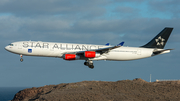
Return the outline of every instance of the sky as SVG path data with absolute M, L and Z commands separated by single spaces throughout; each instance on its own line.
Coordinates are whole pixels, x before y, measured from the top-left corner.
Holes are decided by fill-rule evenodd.
M 180 0 L 37 0 L 0 0 L 0 42 L 1 40 L 0 49 L 0 59 L 1 63 L 0 68 L 0 87 L 38 87 L 46 85 L 51 85 L 63 83 L 68 83 L 86 81 L 107 81 L 132 80 L 136 78 L 141 78 L 149 82 L 150 80 L 150 73 L 153 82 L 157 79 L 180 79 L 180 61 L 179 63 L 180 55 L 180 5 Z M 38 57 L 24 56 L 24 61 L 20 63 L 20 56 L 6 51 L 4 47 L 13 42 L 20 41 L 38 41 L 70 43 L 91 44 L 95 44 L 104 45 L 108 43 L 115 45 L 125 40 L 124 46 L 138 47 L 144 45 L 157 35 L 164 27 L 173 27 L 174 29 L 165 47 L 167 49 L 174 49 L 169 53 L 149 58 L 131 61 L 94 61 L 95 68 L 91 69 L 84 65 L 84 61 L 80 60 L 72 61 L 66 61 L 60 58 Z

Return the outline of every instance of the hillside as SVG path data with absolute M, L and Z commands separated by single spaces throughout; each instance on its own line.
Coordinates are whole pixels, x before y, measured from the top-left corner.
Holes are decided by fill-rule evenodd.
M 113 82 L 97 81 L 84 81 L 76 83 L 70 83 L 55 85 L 50 85 L 42 87 L 34 88 L 36 87 L 25 89 L 23 90 L 18 92 L 14 97 L 12 101 L 180 101 L 180 81 L 173 81 L 153 82 L 147 82 L 141 79 L 135 79 L 133 80 L 125 80 Z

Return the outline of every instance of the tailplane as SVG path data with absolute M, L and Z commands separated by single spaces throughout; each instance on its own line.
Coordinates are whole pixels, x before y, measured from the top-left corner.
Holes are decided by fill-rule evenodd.
M 145 45 L 140 47 L 150 48 L 154 48 L 163 49 L 166 43 L 167 42 L 170 35 L 173 29 L 174 28 L 165 27 L 167 28 L 165 28 L 155 37 L 148 43 Z

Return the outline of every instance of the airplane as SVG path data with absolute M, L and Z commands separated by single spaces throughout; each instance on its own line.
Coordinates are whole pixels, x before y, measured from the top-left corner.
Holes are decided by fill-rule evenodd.
M 93 61 L 98 60 L 103 60 L 120 61 L 124 61 L 133 60 L 151 57 L 154 56 L 166 53 L 169 53 L 171 49 L 164 49 L 164 48 L 173 29 L 174 28 L 166 27 L 157 35 L 151 41 L 144 45 L 139 47 L 125 47 L 123 46 L 124 42 L 122 42 L 117 45 L 113 46 L 108 43 L 104 45 L 81 44 L 67 43 L 57 43 L 51 42 L 31 41 L 24 41 L 14 42 L 5 47 L 5 51 L 6 50 L 12 53 L 19 54 L 20 56 L 20 60 L 22 63 L 23 59 L 23 55 L 26 56 L 34 56 L 51 57 L 55 57 L 62 58 L 65 60 L 85 60 L 84 65 L 87 66 L 92 69 L 94 68 Z

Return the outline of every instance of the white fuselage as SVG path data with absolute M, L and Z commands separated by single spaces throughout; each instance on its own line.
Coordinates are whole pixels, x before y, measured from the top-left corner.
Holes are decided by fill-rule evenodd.
M 54 57 L 63 58 L 63 55 L 67 53 L 83 51 L 94 50 L 108 47 L 110 46 L 100 45 L 82 44 L 61 43 L 46 42 L 36 41 L 21 41 L 19 42 L 15 42 L 5 47 L 5 49 L 13 53 L 21 55 L 34 56 Z M 120 48 L 113 49 L 106 53 L 104 53 L 97 57 L 89 59 L 92 60 L 109 60 L 122 61 L 140 59 L 145 58 L 153 56 L 153 51 L 156 49 L 150 48 L 131 47 L 118 47 Z M 166 51 L 162 53 L 166 53 L 171 51 Z M 85 60 L 84 58 L 80 58 L 80 60 Z

